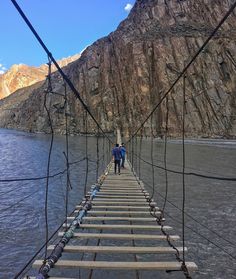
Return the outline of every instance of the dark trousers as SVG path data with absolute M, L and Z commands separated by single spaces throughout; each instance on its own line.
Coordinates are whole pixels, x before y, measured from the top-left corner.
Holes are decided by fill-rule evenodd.
M 121 161 L 121 167 L 124 168 L 125 158 L 125 156 L 122 156 Z
M 118 173 L 120 173 L 120 160 L 115 160 L 114 163 L 114 170 L 116 174 L 117 168 L 118 166 Z

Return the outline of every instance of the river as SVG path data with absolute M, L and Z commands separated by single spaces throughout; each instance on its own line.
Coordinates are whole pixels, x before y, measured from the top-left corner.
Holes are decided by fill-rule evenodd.
M 217 278 L 221 279 L 236 278 L 236 261 L 228 253 L 236 257 L 236 243 L 235 239 L 236 231 L 236 182 L 200 177 L 193 175 L 186 175 L 186 182 L 186 231 L 187 261 L 194 261 L 200 269 L 193 274 L 193 278 Z M 0 266 L 0 278 L 8 279 L 14 277 L 39 248 L 45 240 L 44 202 L 45 197 L 45 180 L 6 182 L 0 182 L 0 235 L 1 239 Z M 4 129 L 0 129 L 0 163 L 1 180 L 7 179 L 37 177 L 45 176 L 50 142 L 50 135 L 34 134 Z M 186 140 L 186 172 L 199 174 L 212 177 L 236 177 L 236 141 L 230 140 L 203 140 Z M 182 170 L 182 148 L 181 141 L 171 139 L 167 146 L 167 165 L 172 172 L 168 172 L 168 182 L 169 186 L 166 209 L 166 224 L 174 226 L 174 234 L 181 234 L 181 212 L 178 208 L 182 207 L 182 176 L 173 172 Z M 81 136 L 69 137 L 69 162 L 78 162 L 70 166 L 70 173 L 72 188 L 69 193 L 69 212 L 82 200 L 86 173 L 85 146 L 86 138 Z M 49 189 L 49 199 L 48 214 L 50 235 L 63 221 L 65 217 L 66 174 L 50 178 Z M 50 173 L 54 174 L 65 169 L 65 157 L 63 153 L 66 149 L 65 136 L 55 136 L 53 148 Z M 164 171 L 155 166 L 154 185 L 154 198 L 158 203 L 159 207 L 162 207 L 166 184 Z M 89 163 L 88 190 L 96 178 L 96 139 L 88 136 L 88 156 L 91 160 Z M 152 193 L 152 167 L 140 160 L 140 175 L 144 182 L 148 191 Z M 160 140 L 154 140 L 154 164 L 163 167 L 164 145 Z M 142 150 L 141 157 L 146 161 L 150 162 L 150 140 L 146 139 L 142 141 Z M 105 277 L 124 278 L 133 278 L 131 273 L 108 272 Z M 158 273 L 158 278 L 184 278 L 180 272 L 170 273 Z M 101 138 L 99 144 L 99 158 L 104 150 L 108 152 L 109 148 Z M 139 278 L 157 278 L 156 273 L 139 272 Z M 94 278 L 104 278 L 105 275 L 94 271 Z M 99 173 L 104 168 L 105 163 L 99 162 Z M 139 160 L 133 159 L 139 174 Z M 82 273 L 81 278 L 87 278 L 86 273 Z M 106 156 L 106 163 L 110 157 Z M 135 151 L 139 154 L 139 148 Z

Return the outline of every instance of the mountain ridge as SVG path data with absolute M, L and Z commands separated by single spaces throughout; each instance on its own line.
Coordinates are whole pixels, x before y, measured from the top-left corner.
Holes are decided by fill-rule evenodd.
M 131 135 L 170 87 L 186 64 L 190 60 L 230 7 L 230 0 L 208 0 L 204 1 L 176 0 L 167 1 L 137 0 L 127 19 L 122 22 L 115 31 L 97 41 L 86 49 L 82 54 L 80 58 L 64 68 L 65 71 L 98 121 L 106 132 L 113 132 L 118 125 L 125 136 Z M 236 99 L 235 95 L 236 87 L 236 52 L 235 47 L 236 35 L 233 27 L 236 26 L 236 18 L 234 12 L 216 36 L 208 45 L 196 62 L 188 71 L 186 78 L 187 101 L 186 106 L 186 135 L 197 137 L 236 137 Z M 43 104 L 45 85 L 36 89 L 27 88 L 29 98 L 21 102 L 16 109 L 13 105 L 14 101 L 10 98 L 0 104 L 0 117 L 3 127 L 16 128 L 35 132 L 39 131 L 46 133 L 50 131 Z M 169 95 L 169 135 L 176 137 L 180 135 L 182 120 L 182 95 L 183 85 L 181 80 Z M 70 115 L 70 134 L 85 133 L 85 113 L 73 94 L 69 94 L 67 115 Z M 51 111 L 55 133 L 65 133 L 65 115 L 64 100 L 61 96 L 50 95 Z M 156 136 L 163 136 L 165 128 L 166 110 L 166 100 L 154 114 L 155 122 L 154 132 Z M 52 75 L 53 91 L 63 94 L 64 90 L 63 83 L 57 72 Z M 97 129 L 93 122 L 88 120 L 88 131 L 94 133 Z M 150 135 L 150 123 L 147 122 L 142 131 Z M 18 98 L 16 93 L 13 98 Z
M 45 64 L 40 65 L 39 67 L 33 66 L 29 66 L 25 64 L 14 64 L 6 72 L 0 75 L 0 99 L 2 99 L 8 96 L 19 89 L 27 87 L 45 79 L 46 76 L 48 71 L 48 66 Z M 63 58 L 57 61 L 60 67 L 63 67 L 74 61 L 80 57 L 80 54 L 75 54 L 75 55 L 67 57 L 68 58 Z M 56 69 L 54 65 L 52 65 L 52 72 L 56 71 Z

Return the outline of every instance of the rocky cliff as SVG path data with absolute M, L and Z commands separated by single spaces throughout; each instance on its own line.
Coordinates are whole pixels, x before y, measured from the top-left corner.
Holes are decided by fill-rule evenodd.
M 27 87 L 40 81 L 44 80 L 46 75 L 47 75 L 48 69 L 46 64 L 44 64 L 38 67 L 29 66 L 22 64 L 17 64 L 19 65 L 14 65 L 5 73 L 0 75 L 0 99 L 2 99 L 8 96 L 19 89 Z M 62 59 L 58 61 L 58 64 L 62 67 L 63 67 L 76 60 L 80 57 L 80 54 L 76 54 L 76 55 L 65 58 Z M 57 70 L 56 69 L 54 65 L 52 67 L 52 71 L 53 71 Z
M 105 131 L 113 131 L 117 124 L 125 135 L 132 133 L 139 125 L 172 84 L 186 64 L 200 47 L 232 4 L 230 0 L 137 0 L 127 19 L 120 24 L 116 31 L 106 37 L 99 40 L 85 50 L 79 59 L 63 69 L 71 79 L 85 101 Z M 186 78 L 186 131 L 188 136 L 219 136 L 232 137 L 236 135 L 236 50 L 235 46 L 236 34 L 236 17 L 233 13 L 215 37 L 188 71 Z M 20 91 L 3 100 L 0 106 L 0 117 L 2 126 L 34 131 L 49 132 L 48 121 L 43 104 L 46 84 L 38 87 L 28 87 L 24 92 Z M 169 133 L 174 136 L 178 136 L 181 130 L 182 114 L 182 102 L 183 84 L 181 79 L 169 95 Z M 68 91 L 69 96 L 67 114 L 70 118 L 70 133 L 76 133 L 85 132 L 85 114 L 76 98 Z M 63 133 L 65 129 L 65 107 L 64 98 L 59 95 L 49 94 L 47 101 L 50 105 L 55 131 Z M 166 104 L 164 101 L 154 115 L 155 123 L 154 127 L 156 135 L 162 136 L 164 130 L 166 110 Z M 53 90 L 59 93 L 64 93 L 63 83 L 58 73 L 54 73 L 52 80 Z M 89 132 L 95 131 L 96 127 L 89 121 Z M 150 133 L 150 125 L 148 122 L 145 126 L 146 133 Z M 28 96 L 21 99 L 17 96 Z

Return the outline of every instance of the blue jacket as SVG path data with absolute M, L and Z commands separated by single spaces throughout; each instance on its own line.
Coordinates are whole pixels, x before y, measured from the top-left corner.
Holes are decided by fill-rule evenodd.
M 123 146 L 121 146 L 120 149 L 122 158 L 125 157 L 126 153 L 126 148 Z
M 121 158 L 121 151 L 119 147 L 115 147 L 114 149 L 113 147 L 112 154 L 113 155 L 115 160 L 120 160 Z

